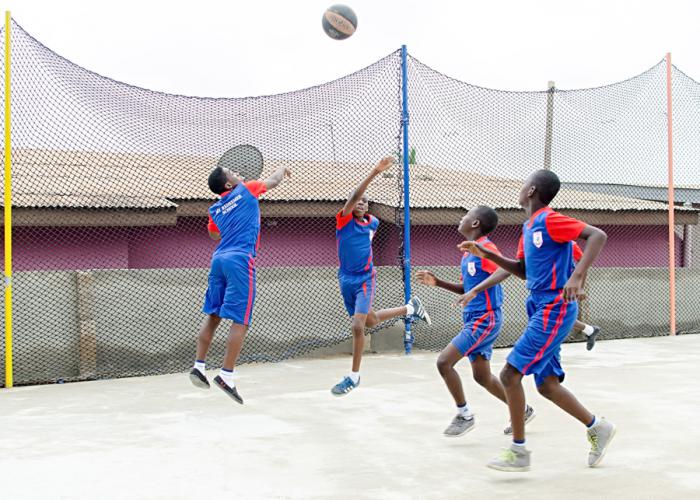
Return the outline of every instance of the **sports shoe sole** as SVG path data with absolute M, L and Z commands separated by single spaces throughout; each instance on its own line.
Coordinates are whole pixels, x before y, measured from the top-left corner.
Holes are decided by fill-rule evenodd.
M 196 387 L 202 389 L 209 389 L 210 385 L 206 379 L 206 377 L 203 381 L 201 377 L 200 379 L 200 375 L 191 371 L 189 375 L 189 378 L 192 384 Z M 203 374 L 202 377 L 204 377 Z
M 616 434 L 617 428 L 613 424 L 613 429 L 611 433 L 610 437 L 605 447 L 605 448 L 602 449 L 601 454 L 598 458 L 594 463 L 589 465 L 589 467 L 595 467 L 599 465 L 602 461 L 606 453 L 609 446 Z
M 232 399 L 239 404 L 243 405 L 243 400 L 238 394 L 236 389 L 228 386 L 220 376 L 215 376 L 214 382 L 218 387 Z
M 525 472 L 530 471 L 530 466 L 520 467 L 507 467 L 503 466 L 503 467 L 496 464 L 487 464 L 487 467 L 496 470 L 504 472 Z

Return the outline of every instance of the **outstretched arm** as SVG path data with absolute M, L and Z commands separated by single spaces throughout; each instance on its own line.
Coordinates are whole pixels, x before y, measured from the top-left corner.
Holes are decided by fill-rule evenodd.
M 474 241 L 463 241 L 458 247 L 460 251 L 472 253 L 473 255 L 490 260 L 508 273 L 516 276 L 522 279 L 526 279 L 525 272 L 525 265 L 523 260 L 509 259 L 493 251 Z
M 343 208 L 341 216 L 345 217 L 352 212 L 355 207 L 362 197 L 374 178 L 381 173 L 387 170 L 394 164 L 394 157 L 385 157 L 377 164 L 353 192 Z
M 264 183 L 267 190 L 274 189 L 282 182 L 285 177 L 291 177 L 291 169 L 287 167 L 280 167 L 262 183 Z
M 463 283 L 453 283 L 444 281 L 438 278 L 430 271 L 421 270 L 417 272 L 417 276 L 419 283 L 428 286 L 438 287 L 459 294 L 463 293 Z

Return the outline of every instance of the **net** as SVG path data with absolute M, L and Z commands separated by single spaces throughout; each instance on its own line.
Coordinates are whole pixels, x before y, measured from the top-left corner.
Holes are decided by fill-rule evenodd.
M 217 198 L 207 189 L 206 178 L 222 153 L 236 144 L 251 144 L 264 152 L 263 178 L 282 165 L 293 169 L 293 178 L 262 198 L 261 248 L 257 259 L 258 289 L 253 321 L 239 362 L 275 361 L 316 352 L 352 337 L 338 286 L 334 217 L 350 191 L 383 155 L 401 152 L 401 55 L 398 51 L 353 74 L 319 86 L 285 94 L 248 98 L 204 98 L 165 94 L 124 84 L 77 66 L 44 46 L 14 22 L 12 26 L 12 100 L 14 355 L 15 383 L 26 384 L 186 371 L 192 363 L 210 257 L 215 245 L 207 236 L 207 207 Z M 407 69 L 410 119 L 411 243 L 413 271 L 429 268 L 445 279 L 459 280 L 456 226 L 466 209 L 481 203 L 497 208 L 501 224 L 492 237 L 504 254 L 514 255 L 524 214 L 516 204 L 521 179 L 548 164 L 566 183 L 554 207 L 606 229 L 610 240 L 587 281 L 589 299 L 581 306 L 583 320 L 602 326 L 604 338 L 667 334 L 669 330 L 665 64 L 661 63 L 627 81 L 595 89 L 567 91 L 507 92 L 481 88 L 447 77 L 409 56 Z M 681 333 L 700 330 L 698 250 L 694 252 L 697 212 L 693 206 L 700 153 L 700 85 L 674 68 L 676 180 L 688 202 L 676 210 L 676 262 L 678 266 L 678 326 Z M 370 211 L 382 221 L 373 243 L 378 285 L 375 308 L 403 304 L 403 177 L 396 166 L 369 187 Z M 413 284 L 413 292 L 424 300 L 433 318 L 433 327 L 415 324 L 416 348 L 440 350 L 461 327 L 461 314 L 449 293 Z M 506 282 L 505 326 L 498 345 L 511 345 L 525 326 L 525 288 L 514 277 Z M 224 351 L 225 321 L 215 338 L 208 362 L 219 364 Z M 375 334 L 403 326 L 399 320 L 376 326 Z

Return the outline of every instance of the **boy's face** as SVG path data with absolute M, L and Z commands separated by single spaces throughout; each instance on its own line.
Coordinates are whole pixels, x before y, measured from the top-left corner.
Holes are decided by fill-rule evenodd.
M 231 187 L 234 187 L 245 180 L 245 179 L 236 172 L 234 172 L 227 168 L 225 168 L 223 169 L 226 175 L 227 183 L 231 185 Z
M 532 175 L 525 180 L 521 189 L 519 193 L 519 203 L 521 207 L 526 208 L 530 199 L 534 193 L 534 187 L 532 179 Z
M 367 196 L 363 196 L 356 204 L 353 210 L 353 215 L 358 218 L 363 218 L 368 211 L 368 200 Z
M 465 236 L 470 230 L 479 226 L 480 222 L 477 217 L 474 209 L 472 209 L 462 218 L 458 227 L 458 232 Z

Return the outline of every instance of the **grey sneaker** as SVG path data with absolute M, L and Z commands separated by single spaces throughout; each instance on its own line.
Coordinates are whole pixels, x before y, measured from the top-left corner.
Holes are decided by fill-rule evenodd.
M 601 463 L 609 445 L 616 433 L 616 426 L 602 417 L 597 424 L 587 430 L 587 435 L 588 439 L 591 444 L 591 449 L 588 458 L 588 463 L 589 467 L 594 467 Z
M 422 320 L 426 322 L 428 326 L 431 326 L 431 320 L 429 315 L 425 309 L 423 305 L 421 300 L 417 297 L 412 297 L 409 302 L 414 308 L 414 312 L 412 316 L 413 319 L 418 319 Z
M 444 435 L 448 437 L 457 437 L 462 435 L 474 429 L 475 427 L 475 419 L 473 415 L 469 417 L 465 417 L 460 413 L 455 416 L 452 421 L 450 425 L 444 430 Z
M 536 414 L 535 413 L 535 409 L 528 405 L 526 406 L 525 417 L 525 423 L 526 425 L 535 418 Z M 509 423 L 507 427 L 504 430 L 504 434 L 507 435 L 511 435 L 512 433 L 512 425 Z
M 597 336 L 599 335 L 600 331 L 600 327 L 596 326 L 592 326 L 594 330 L 592 334 L 588 336 L 587 337 L 587 345 L 586 347 L 588 351 L 592 350 L 595 345 Z
M 524 472 L 530 470 L 530 452 L 522 447 L 511 445 L 511 447 L 503 450 L 500 456 L 494 459 L 487 464 L 488 468 L 506 472 Z

